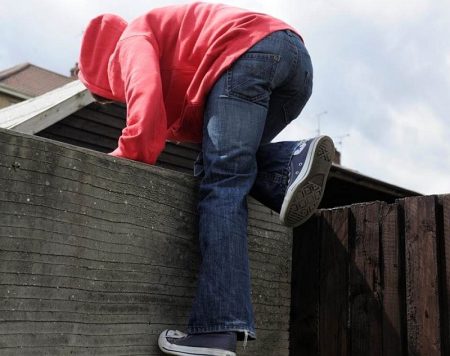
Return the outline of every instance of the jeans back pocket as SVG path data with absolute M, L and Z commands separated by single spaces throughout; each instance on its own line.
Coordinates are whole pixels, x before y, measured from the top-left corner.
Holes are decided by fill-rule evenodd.
M 270 97 L 273 81 L 277 66 L 280 60 L 280 55 L 269 53 L 251 52 L 247 52 L 240 57 L 227 72 L 227 96 L 234 97 L 253 102 L 262 102 Z

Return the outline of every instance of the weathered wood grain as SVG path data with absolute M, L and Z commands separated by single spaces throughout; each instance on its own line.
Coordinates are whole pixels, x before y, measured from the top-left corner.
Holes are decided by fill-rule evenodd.
M 320 255 L 321 239 L 319 214 L 316 214 L 304 224 L 295 230 L 294 228 L 293 239 L 291 299 L 292 300 L 291 313 L 291 320 L 290 345 L 291 355 L 317 355 L 319 351 L 319 341 L 318 337 L 319 319 L 319 301 L 320 279 Z
M 405 330 L 403 310 L 402 303 L 403 305 L 402 297 L 404 294 L 403 286 L 399 283 L 402 279 L 401 273 L 404 273 L 400 253 L 401 253 L 399 220 L 397 204 L 389 205 L 383 204 L 380 218 L 381 232 L 381 251 L 382 260 L 380 265 L 381 269 L 382 285 L 382 305 L 383 309 L 382 318 L 382 325 L 383 339 L 382 344 L 384 356 L 403 356 L 405 353 L 402 340 Z
M 406 198 L 404 203 L 405 215 L 405 243 L 406 277 L 407 326 L 408 355 L 441 356 L 441 351 L 438 279 L 438 258 L 436 238 L 436 221 L 435 196 L 416 198 Z
M 348 251 L 349 213 L 349 208 L 341 208 L 343 209 L 329 210 L 322 211 L 321 220 L 321 229 L 320 274 L 319 341 L 319 355 L 334 356 L 346 356 L 348 351 L 349 338 L 348 329 L 349 312 L 348 311 L 349 255 Z
M 190 176 L 38 138 L 0 130 L 0 266 L 0 355 L 82 355 L 160 355 L 156 342 L 159 332 L 168 327 L 185 329 L 195 291 L 199 264 L 199 252 L 197 244 L 196 180 Z M 288 355 L 291 269 L 292 231 L 280 225 L 278 215 L 249 198 L 249 247 L 253 298 L 258 340 L 249 343 L 246 350 L 239 349 L 239 355 Z
M 88 120 L 81 119 L 77 117 L 72 117 L 74 120 L 65 120 L 55 124 L 48 130 L 46 132 L 59 137 L 66 137 L 74 142 L 78 142 L 78 146 L 86 147 L 84 145 L 89 144 L 98 146 L 101 150 L 107 150 L 110 152 L 117 147 L 118 138 L 120 135 L 121 131 L 116 129 L 107 127 Z M 113 132 L 117 133 L 114 138 Z M 99 133 L 103 131 L 103 135 Z M 46 136 L 44 133 L 42 136 Z
M 351 341 L 351 355 L 358 356 L 381 356 L 383 351 L 382 344 L 382 316 L 380 256 L 380 233 L 379 229 L 380 203 L 376 202 L 368 204 L 359 204 L 351 206 L 351 230 L 349 235 L 350 257 L 349 290 Z
M 440 281 L 441 285 L 440 287 L 441 295 L 441 314 L 442 340 L 443 354 L 445 355 L 450 353 L 450 195 L 445 195 L 439 196 L 439 201 L 440 209 L 438 217 L 438 221 L 440 244 L 439 243 L 440 253 L 440 263 L 441 261 L 440 269 L 441 277 Z
M 450 195 L 401 199 L 390 205 L 378 202 L 361 204 L 343 208 L 319 211 L 314 219 L 294 231 L 293 267 L 292 316 L 291 344 L 294 355 L 366 355 L 401 356 L 406 355 L 445 356 L 449 353 L 450 329 L 449 321 L 450 297 Z M 320 244 L 319 253 L 316 244 Z

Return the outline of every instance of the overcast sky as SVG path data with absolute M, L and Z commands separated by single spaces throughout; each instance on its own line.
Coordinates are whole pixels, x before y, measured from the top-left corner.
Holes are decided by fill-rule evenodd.
M 315 71 L 314 92 L 302 115 L 280 134 L 276 140 L 293 140 L 316 135 L 320 124 L 320 133 L 332 136 L 342 154 L 342 164 L 363 174 L 406 188 L 428 194 L 450 192 L 450 0 L 325 0 L 239 1 L 215 1 L 270 14 L 291 24 L 301 32 L 312 57 Z M 77 59 L 83 30 L 90 19 L 101 13 L 116 13 L 129 21 L 154 7 L 184 3 L 189 1 L 63 0 L 0 0 L 0 71 L 25 61 L 67 75 Z

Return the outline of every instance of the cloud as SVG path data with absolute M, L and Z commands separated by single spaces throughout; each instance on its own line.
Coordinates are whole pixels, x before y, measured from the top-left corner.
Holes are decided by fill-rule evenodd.
M 398 0 L 394 1 L 390 0 L 365 1 L 357 0 L 347 0 L 345 1 L 335 1 L 336 6 L 340 7 L 343 12 L 355 17 L 357 17 L 365 21 L 369 21 L 380 26 L 404 24 L 413 23 L 423 16 L 428 13 L 433 6 L 429 0 Z
M 446 40 L 449 21 L 450 6 L 422 1 L 379 2 L 357 1 L 314 1 L 314 9 L 308 5 L 294 12 L 304 19 L 324 10 L 321 20 L 316 23 L 311 19 L 305 36 L 307 45 L 312 55 L 315 71 L 314 93 L 304 112 L 277 140 L 293 139 L 315 135 L 317 127 L 317 114 L 325 110 L 329 113 L 321 118 L 321 131 L 331 136 L 338 142 L 341 135 L 351 134 L 343 140 L 342 159 L 345 165 L 360 172 L 397 185 L 429 194 L 450 192 L 450 168 L 449 163 L 450 149 L 446 138 L 450 136 L 450 107 L 448 103 L 449 82 L 450 43 Z
M 390 127 L 391 137 L 402 144 L 407 144 L 412 143 L 416 146 L 425 146 L 431 142 L 443 146 L 447 146 L 445 134 L 446 128 L 443 121 L 439 120 L 437 116 L 433 112 L 431 108 L 421 103 L 417 103 L 401 109 L 395 108 L 389 108 L 389 118 L 392 122 Z
M 395 157 L 395 166 L 387 168 L 392 177 L 397 177 L 396 170 L 403 172 L 402 180 L 411 182 L 411 185 L 420 191 L 428 193 L 448 193 L 448 183 L 450 168 L 450 161 L 448 157 L 450 150 L 450 144 L 448 140 L 448 130 L 443 120 L 436 115 L 431 108 L 422 103 L 420 103 L 399 109 L 389 109 L 390 126 L 384 131 L 387 143 L 385 151 Z
M 128 20 L 132 19 L 149 10 L 153 7 L 167 5 L 167 1 L 160 1 L 156 0 L 151 2 L 140 0 L 133 1 L 133 6 L 129 6 L 128 2 L 118 0 L 100 1 L 79 0 L 75 1 L 63 0 L 28 0 L 25 6 L 18 6 L 16 1 L 10 0 L 2 0 L 0 12 L 0 41 L 8 50 L 8 55 L 0 58 L 0 69 L 6 68 L 22 62 L 30 62 L 66 75 L 77 60 L 83 31 L 90 19 L 102 13 L 116 13 Z
M 447 37 L 450 26 L 450 2 L 422 0 L 314 0 L 255 1 L 249 0 L 212 0 L 271 14 L 291 24 L 301 32 L 312 57 L 315 73 L 313 96 L 299 119 L 294 121 L 276 140 L 297 139 L 315 135 L 318 127 L 318 114 L 327 111 L 326 115 L 320 115 L 321 131 L 340 141 L 339 137 L 348 134 L 341 147 L 343 163 L 348 167 L 393 184 L 426 193 L 450 193 L 450 148 L 447 139 L 450 135 L 450 106 L 447 101 L 450 90 L 450 42 Z M 110 12 L 118 14 L 129 20 L 155 7 L 190 1 L 136 0 L 131 3 L 123 0 L 96 1 L 92 0 L 28 0 L 25 6 L 18 6 L 15 0 L 1 0 L 0 7 L 0 69 L 26 61 L 66 74 L 77 59 L 82 32 L 90 19 L 101 13 Z
M 432 108 L 423 103 L 410 103 L 404 107 L 398 106 L 388 107 L 382 120 L 378 121 L 370 128 L 363 124 L 353 126 L 349 131 L 350 137 L 345 139 L 344 148 L 343 163 L 348 167 L 356 169 L 365 174 L 400 186 L 428 194 L 449 193 L 449 182 L 450 162 L 448 158 L 450 153 L 450 144 L 448 140 L 449 131 L 445 121 L 433 112 Z

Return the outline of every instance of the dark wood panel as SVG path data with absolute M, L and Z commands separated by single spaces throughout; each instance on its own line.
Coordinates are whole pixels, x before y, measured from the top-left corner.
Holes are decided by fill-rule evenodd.
M 55 135 L 62 138 L 64 140 L 68 139 L 74 142 L 78 142 L 82 148 L 84 144 L 94 146 L 94 145 L 103 149 L 111 151 L 117 146 L 117 140 L 106 135 L 100 135 L 96 133 L 91 131 L 87 131 L 81 128 L 80 122 L 75 122 L 69 126 L 64 124 L 64 122 L 60 122 L 50 127 L 44 131 L 40 135 L 42 136 L 48 133 Z M 93 123 L 88 126 L 92 126 L 95 124 Z
M 321 232 L 320 273 L 319 342 L 319 355 L 334 356 L 346 356 L 349 351 L 348 347 L 349 341 L 348 325 L 349 319 L 348 289 L 349 257 L 348 249 L 349 215 L 349 208 L 330 210 L 323 211 L 321 217 Z
M 112 140 L 115 146 L 121 133 L 121 130 L 113 127 L 107 126 L 102 123 L 97 122 L 89 118 L 87 119 L 82 117 L 78 115 L 73 115 L 68 119 L 62 120 L 60 123 L 61 125 L 69 127 L 80 130 L 87 133 L 96 135 L 92 137 L 105 137 Z
M 406 272 L 407 329 L 408 353 L 412 355 L 441 356 L 440 321 L 439 308 L 437 243 L 435 196 L 418 198 L 406 198 L 404 203 L 405 215 L 405 248 Z
M 320 222 L 320 216 L 316 214 L 303 225 L 300 228 L 294 229 L 293 240 L 292 290 L 291 293 L 292 306 L 291 311 L 291 331 L 290 335 L 291 341 L 291 355 L 318 355 L 319 349 L 318 329 L 319 325 L 319 301 L 320 279 L 320 249 L 321 245 Z
M 379 219 L 381 206 L 377 201 L 376 203 L 355 205 L 351 209 L 350 254 L 349 294 L 350 310 L 351 346 L 351 355 L 358 356 L 381 356 L 383 351 L 382 336 L 382 300 L 380 260 L 380 238 Z
M 41 131 L 37 136 L 46 138 L 59 142 L 61 142 L 73 145 L 79 147 L 81 147 L 93 150 L 99 152 L 106 153 L 111 152 L 111 149 L 106 147 L 99 146 L 94 143 L 81 142 L 73 138 L 64 135 L 64 134 L 60 135 L 55 133 L 51 131 Z
M 111 116 L 123 119 L 125 123 L 127 109 L 125 105 L 123 104 L 114 103 L 114 104 L 103 105 L 99 103 L 95 102 L 93 102 L 93 103 L 87 106 L 86 109 L 91 111 L 103 113 L 109 116 Z
M 124 117 L 119 117 L 112 115 L 108 112 L 98 110 L 94 110 L 88 107 L 87 107 L 78 111 L 72 115 L 62 121 L 70 120 L 71 117 L 75 116 L 95 122 L 109 128 L 116 128 L 120 133 L 125 126 L 126 118 Z
M 443 342 L 442 346 L 444 355 L 450 354 L 450 195 L 443 195 L 439 197 L 438 225 L 440 260 L 440 268 L 441 314 L 441 324 L 442 332 L 441 334 Z
M 402 262 L 401 255 L 405 252 L 400 250 L 404 247 L 400 242 L 399 210 L 397 204 L 391 205 L 382 205 L 381 218 L 380 217 L 381 231 L 380 237 L 382 262 L 381 261 L 382 283 L 382 305 L 383 309 L 382 318 L 383 342 L 382 343 L 384 356 L 401 356 L 406 355 L 404 348 L 403 341 L 405 330 L 405 318 L 402 297 L 405 294 L 404 287 L 401 283 L 403 279 L 404 268 L 402 268 Z

